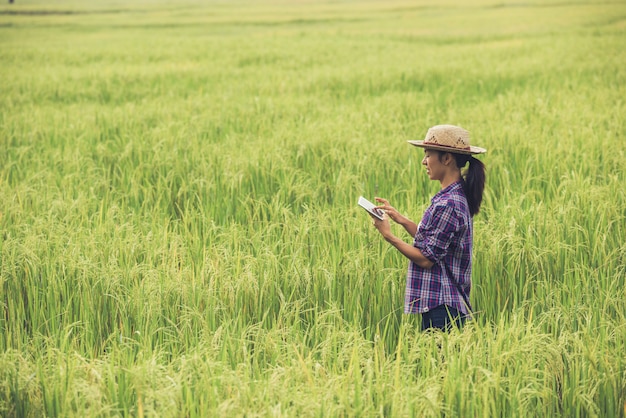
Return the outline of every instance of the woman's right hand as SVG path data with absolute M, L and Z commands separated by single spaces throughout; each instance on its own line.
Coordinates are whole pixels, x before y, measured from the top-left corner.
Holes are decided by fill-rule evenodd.
M 390 219 L 397 223 L 401 223 L 401 221 L 404 217 L 392 206 L 390 205 L 389 201 L 383 198 L 377 197 L 375 197 L 375 200 L 380 203 L 382 204 L 378 206 L 378 207 L 386 212 Z

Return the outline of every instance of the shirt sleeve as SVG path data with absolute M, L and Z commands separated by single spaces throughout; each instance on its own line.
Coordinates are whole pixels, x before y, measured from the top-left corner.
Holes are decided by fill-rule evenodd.
M 436 263 L 445 257 L 452 241 L 460 226 L 460 221 L 456 215 L 454 205 L 449 202 L 442 202 L 430 208 L 429 214 L 422 219 L 415 237 L 414 246 L 420 250 L 424 256 L 434 263 Z

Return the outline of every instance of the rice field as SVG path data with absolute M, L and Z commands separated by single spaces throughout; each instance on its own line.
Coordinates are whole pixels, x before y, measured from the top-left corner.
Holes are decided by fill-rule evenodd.
M 626 5 L 623 1 L 497 0 L 282 1 L 118 0 L 16 0 L 0 7 L 0 417 L 367 417 L 512 416 L 623 417 L 626 413 L 626 123 Z M 483 205 L 475 220 L 472 302 L 477 316 L 463 330 L 444 334 L 420 334 L 418 317 L 402 314 L 407 261 L 381 238 L 356 203 L 359 195 L 383 197 L 416 222 L 440 184 L 429 181 L 421 165 L 422 153 L 405 141 L 423 138 L 429 126 L 444 123 L 460 125 L 472 132 L 472 143 L 486 148 L 487 184 Z

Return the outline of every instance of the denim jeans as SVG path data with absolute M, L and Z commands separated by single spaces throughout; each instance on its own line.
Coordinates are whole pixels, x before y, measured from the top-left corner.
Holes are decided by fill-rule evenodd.
M 439 329 L 445 331 L 449 331 L 453 325 L 458 328 L 462 327 L 466 319 L 464 315 L 456 309 L 446 305 L 441 305 L 427 312 L 422 314 L 422 321 L 421 330 L 424 331 L 428 329 Z

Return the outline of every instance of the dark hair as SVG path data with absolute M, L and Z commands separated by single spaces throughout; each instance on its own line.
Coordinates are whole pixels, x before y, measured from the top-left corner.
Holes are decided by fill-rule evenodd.
M 450 153 L 455 159 L 458 168 L 461 169 L 469 162 L 469 166 L 462 175 L 462 186 L 466 196 L 471 216 L 473 216 L 479 212 L 482 201 L 486 175 L 485 172 L 485 167 L 482 162 L 471 155 L 465 154 Z M 440 152 L 439 158 L 441 159 L 444 153 Z

